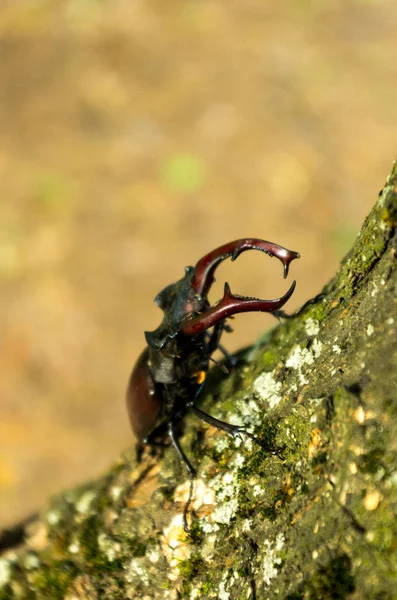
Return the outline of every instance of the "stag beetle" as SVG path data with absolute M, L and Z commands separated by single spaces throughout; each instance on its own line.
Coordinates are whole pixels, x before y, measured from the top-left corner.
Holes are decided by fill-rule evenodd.
M 278 316 L 285 314 L 280 309 L 289 300 L 295 289 L 295 280 L 284 296 L 271 300 L 264 300 L 232 294 L 229 285 L 225 283 L 223 298 L 212 307 L 208 300 L 208 293 L 214 281 L 214 272 L 221 262 L 230 257 L 233 262 L 244 251 L 254 249 L 276 257 L 283 263 L 286 279 L 291 261 L 300 257 L 298 253 L 261 239 L 245 238 L 224 244 L 201 258 L 194 267 L 186 267 L 184 277 L 175 283 L 167 286 L 156 296 L 154 303 L 165 313 L 162 322 L 156 330 L 145 333 L 147 346 L 140 356 L 131 374 L 127 391 L 127 406 L 132 429 L 138 441 L 138 449 L 147 443 L 154 444 L 168 435 L 176 451 L 186 468 L 191 481 L 189 497 L 183 511 L 183 527 L 188 533 L 187 512 L 191 500 L 195 470 L 180 445 L 177 434 L 178 425 L 185 414 L 190 411 L 203 421 L 236 437 L 243 434 L 258 442 L 256 438 L 243 427 L 226 423 L 209 415 L 197 407 L 197 399 L 204 384 L 212 355 L 219 348 L 227 358 L 231 358 L 220 344 L 221 334 L 229 329 L 225 320 L 236 313 L 254 311 L 270 312 Z

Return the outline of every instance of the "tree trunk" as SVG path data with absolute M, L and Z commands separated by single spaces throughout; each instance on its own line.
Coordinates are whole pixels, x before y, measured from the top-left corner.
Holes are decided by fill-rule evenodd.
M 189 518 L 193 534 L 187 537 L 182 528 L 182 510 L 189 491 L 189 481 L 171 447 L 156 457 L 147 452 L 138 464 L 133 449 L 125 455 L 100 479 L 54 497 L 45 511 L 28 527 L 25 543 L 3 553 L 0 562 L 0 599 L 94 600 L 208 598 L 224 600 L 323 599 L 397 599 L 397 467 L 397 333 L 397 259 L 397 163 L 351 251 L 343 261 L 336 277 L 324 288 L 324 295 L 267 333 L 255 346 L 239 354 L 239 364 L 227 378 L 214 370 L 203 404 L 204 409 L 225 421 L 247 425 L 271 452 L 249 440 L 232 439 L 188 414 L 181 443 L 198 470 Z

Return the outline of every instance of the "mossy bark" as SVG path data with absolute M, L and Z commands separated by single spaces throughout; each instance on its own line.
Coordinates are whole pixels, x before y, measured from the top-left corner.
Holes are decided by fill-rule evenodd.
M 183 533 L 181 513 L 190 487 L 185 473 L 170 447 L 159 458 L 148 454 L 137 464 L 132 448 L 100 479 L 57 496 L 29 528 L 26 543 L 0 557 L 0 599 L 143 599 L 214 598 L 222 600 L 264 599 L 397 599 L 397 396 L 397 258 L 397 165 L 335 278 L 324 288 L 324 296 L 266 334 L 254 347 L 240 354 L 240 362 L 229 378 L 214 374 L 203 402 L 204 409 L 227 421 L 246 424 L 269 450 L 245 440 L 234 440 L 188 416 L 181 443 L 198 469 L 192 508 L 192 537 Z

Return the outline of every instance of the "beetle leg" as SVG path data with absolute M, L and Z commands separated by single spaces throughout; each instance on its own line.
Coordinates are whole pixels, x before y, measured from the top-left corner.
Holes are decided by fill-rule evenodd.
M 210 308 L 202 314 L 186 320 L 180 331 L 187 335 L 194 335 L 206 330 L 222 321 L 226 318 L 238 313 L 255 311 L 268 312 L 272 313 L 277 311 L 287 302 L 294 292 L 296 283 L 295 280 L 285 295 L 277 299 L 267 300 L 246 297 L 232 294 L 229 285 L 225 283 L 224 295 L 221 301 L 216 305 Z
M 217 350 L 221 352 L 230 364 L 232 366 L 236 363 L 234 358 L 219 341 L 223 333 L 226 329 L 226 323 L 220 322 L 216 324 L 212 333 L 207 332 L 208 340 L 208 350 L 210 354 L 211 354 Z
M 218 350 L 221 352 L 230 364 L 230 366 L 234 366 L 234 357 L 228 352 L 224 346 L 219 343 L 219 341 L 222 335 L 223 331 L 227 330 L 227 324 L 221 321 L 216 324 L 212 333 L 207 333 L 208 346 L 208 350 L 209 354 L 211 354 Z M 208 311 L 210 308 L 208 306 Z
M 225 330 L 225 325 L 222 321 L 215 326 L 214 330 L 211 334 L 207 332 L 206 336 L 208 341 L 208 351 L 210 355 L 217 350 L 218 350 L 222 353 L 226 360 L 228 367 L 221 364 L 210 356 L 210 360 L 219 366 L 225 373 L 229 373 L 229 369 L 234 368 L 237 363 L 237 359 L 233 355 L 229 353 L 223 345 L 219 343 L 219 340 L 223 331 Z
M 234 368 L 237 364 L 238 360 L 234 355 L 230 354 L 228 350 L 222 345 L 218 344 L 217 348 L 224 356 L 230 368 Z
M 174 428 L 172 422 L 170 422 L 168 428 L 168 432 L 173 445 L 179 457 L 187 469 L 190 480 L 190 484 L 189 495 L 184 507 L 183 514 L 183 527 L 186 533 L 190 533 L 190 529 L 187 522 L 187 515 L 190 504 L 192 499 L 193 491 L 193 487 L 194 481 L 196 477 L 196 472 L 194 468 L 191 464 L 185 453 L 182 448 L 175 434 Z
M 321 293 L 305 302 L 297 311 L 292 314 L 289 314 L 281 310 L 274 311 L 272 314 L 274 316 L 278 319 L 293 319 L 297 317 L 309 306 L 322 300 L 326 297 L 326 294 Z
M 286 319 L 287 318 L 288 318 L 292 319 L 297 317 L 309 306 L 325 299 L 327 295 L 323 293 L 319 293 L 314 297 L 305 302 L 296 312 L 291 315 L 287 315 Z
M 201 420 L 208 424 L 213 426 L 219 430 L 223 430 L 233 436 L 234 439 L 241 438 L 241 434 L 245 435 L 255 442 L 255 443 L 268 450 L 268 447 L 266 446 L 257 438 L 254 435 L 247 431 L 245 427 L 231 424 L 218 419 L 204 412 L 195 405 L 194 400 L 187 405 L 190 410 Z
M 205 298 L 214 280 L 214 273 L 217 267 L 221 262 L 229 257 L 234 261 L 242 252 L 253 249 L 264 252 L 272 257 L 274 256 L 282 262 L 284 267 L 284 279 L 288 274 L 289 265 L 291 261 L 300 257 L 299 253 L 287 249 L 271 242 L 255 238 L 245 238 L 230 242 L 219 247 L 206 255 L 198 261 L 194 269 L 194 274 L 191 284 L 195 294 Z
M 233 366 L 232 362 L 232 358 L 223 347 L 218 343 L 224 330 L 224 323 L 221 321 L 215 325 L 212 332 L 210 333 L 207 331 L 205 335 L 207 342 L 207 351 L 209 356 L 209 360 L 216 364 L 224 373 L 228 374 L 229 370 L 226 366 L 220 363 L 211 356 L 214 352 L 218 349 L 223 353 L 227 360 L 229 367 Z
M 224 346 L 220 345 L 219 344 L 218 348 L 222 354 L 223 354 L 231 369 L 235 367 L 238 361 L 238 359 L 227 351 Z

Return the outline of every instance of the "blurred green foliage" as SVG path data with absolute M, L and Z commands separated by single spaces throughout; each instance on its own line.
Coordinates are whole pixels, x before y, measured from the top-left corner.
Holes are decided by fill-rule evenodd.
M 162 166 L 161 177 L 163 185 L 172 192 L 187 193 L 194 192 L 203 187 L 207 176 L 207 167 L 204 161 L 199 157 L 193 154 L 184 153 L 175 154 L 168 158 Z

